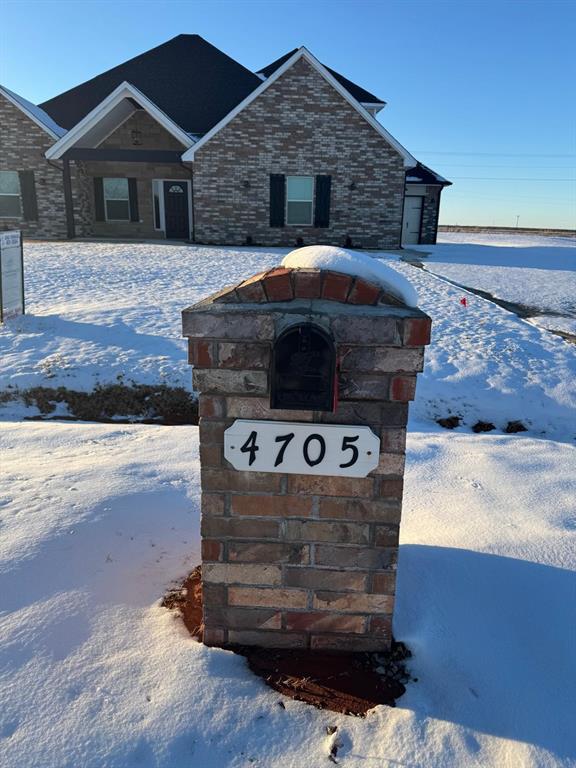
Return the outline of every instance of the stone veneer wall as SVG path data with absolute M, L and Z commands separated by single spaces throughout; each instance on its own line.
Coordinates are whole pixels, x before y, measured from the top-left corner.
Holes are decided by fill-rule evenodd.
M 442 188 L 437 186 L 427 186 L 423 201 L 421 231 L 420 244 L 435 244 L 437 237 L 438 218 L 439 206 L 439 199 Z
M 62 172 L 46 162 L 44 154 L 48 148 L 54 144 L 55 140 L 19 109 L 0 94 L 0 170 L 11 171 L 33 171 L 34 175 L 38 210 L 38 221 L 27 221 L 22 218 L 0 218 L 0 230 L 21 229 L 25 237 L 40 238 L 64 238 L 67 234 Z
M 403 194 L 405 174 L 401 155 L 360 116 L 356 110 L 302 58 L 199 150 L 194 160 L 196 237 L 199 242 L 241 244 L 250 236 L 255 244 L 291 246 L 300 238 L 307 244 L 318 243 L 344 245 L 347 235 L 357 247 L 398 248 L 400 242 Z M 329 174 L 332 178 L 330 224 L 328 228 L 288 225 L 281 228 L 269 228 L 269 176 L 274 173 L 293 175 Z
M 346 275 L 316 270 L 289 270 L 279 268 L 255 277 L 183 312 L 184 335 L 189 338 L 189 360 L 194 366 L 194 386 L 199 391 L 201 476 L 202 480 L 202 569 L 204 612 L 204 642 L 210 645 L 234 644 L 343 650 L 382 650 L 390 645 L 403 484 L 408 401 L 414 398 L 417 372 L 423 369 L 423 347 L 430 342 L 430 320 L 422 311 L 381 303 L 391 301 L 378 287 Z M 378 469 L 362 478 L 234 471 L 223 457 L 224 432 L 237 418 L 367 425 L 382 439 Z M 301 320 L 315 321 L 329 328 L 336 340 L 339 365 L 340 401 L 334 413 L 269 409 L 269 370 L 273 340 L 282 327 Z

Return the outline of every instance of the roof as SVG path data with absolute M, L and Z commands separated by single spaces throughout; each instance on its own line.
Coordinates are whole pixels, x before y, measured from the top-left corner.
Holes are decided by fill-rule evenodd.
M 193 161 L 196 151 L 201 148 L 217 133 L 262 93 L 266 90 L 294 64 L 301 59 L 306 60 L 318 73 L 327 82 L 352 106 L 371 127 L 401 155 L 405 168 L 414 168 L 417 164 L 416 159 L 378 122 L 358 100 L 354 98 L 342 84 L 305 48 L 301 47 L 294 52 L 287 60 L 262 82 L 261 80 L 259 86 L 244 98 L 231 112 L 226 115 L 207 133 L 188 149 L 182 156 L 183 161 Z
M 419 162 L 418 162 L 416 166 L 407 170 L 406 173 L 406 183 L 411 184 L 416 184 L 439 185 L 445 186 L 452 185 L 452 183 L 431 169 Z
M 72 128 L 122 83 L 129 82 L 145 95 L 174 122 L 189 134 L 202 135 L 217 123 L 262 82 L 259 77 L 197 35 L 182 34 L 39 105 L 57 122 L 68 129 Z
M 384 105 L 386 102 L 351 81 L 337 72 L 323 65 L 328 72 L 359 102 L 365 104 L 380 104 Z M 260 70 L 256 73 L 262 75 L 267 78 L 272 74 L 296 53 L 299 49 L 295 48 Z
M 74 147 L 84 148 L 97 146 L 132 114 L 139 109 L 145 110 L 159 124 L 182 144 L 185 149 L 193 144 L 193 139 L 140 91 L 128 82 L 123 82 L 87 115 L 44 153 L 48 159 L 57 159 L 63 156 L 66 151 Z
M 67 131 L 59 125 L 41 108 L 33 104 L 19 95 L 5 87 L 0 85 L 0 93 L 9 101 L 26 115 L 49 135 L 55 139 L 60 139 Z

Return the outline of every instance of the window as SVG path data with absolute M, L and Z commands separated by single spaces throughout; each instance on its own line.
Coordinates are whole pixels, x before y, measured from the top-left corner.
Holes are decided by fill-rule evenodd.
M 310 176 L 286 176 L 286 224 L 309 225 L 313 224 L 314 190 L 314 177 Z
M 103 191 L 105 207 L 106 221 L 130 221 L 129 187 L 127 178 L 103 178 Z
M 0 218 L 20 218 L 22 214 L 20 181 L 18 172 L 14 171 L 0 171 Z

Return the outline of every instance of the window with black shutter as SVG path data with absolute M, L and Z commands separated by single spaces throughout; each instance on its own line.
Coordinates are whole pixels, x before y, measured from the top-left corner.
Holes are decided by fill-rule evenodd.
M 270 227 L 283 227 L 285 223 L 285 202 L 286 198 L 285 177 L 283 174 L 270 174 Z

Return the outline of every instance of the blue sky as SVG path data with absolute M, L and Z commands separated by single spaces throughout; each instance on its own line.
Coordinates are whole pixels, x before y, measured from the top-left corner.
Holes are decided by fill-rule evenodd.
M 257 69 L 298 45 L 305 45 L 323 62 L 389 102 L 379 119 L 413 154 L 455 183 L 444 193 L 441 222 L 515 226 L 519 216 L 519 226 L 576 227 L 576 3 L 572 0 L 475 1 L 409 0 L 311 0 L 213 1 L 177 0 L 36 0 L 0 0 L 2 19 L 0 31 L 0 82 L 32 101 L 40 102 L 180 33 L 198 33 L 249 68 Z

